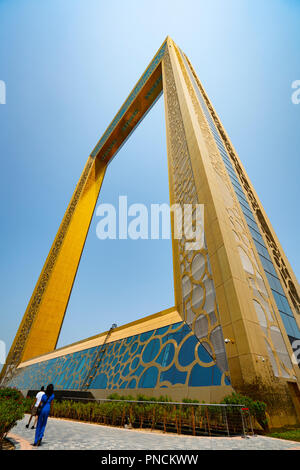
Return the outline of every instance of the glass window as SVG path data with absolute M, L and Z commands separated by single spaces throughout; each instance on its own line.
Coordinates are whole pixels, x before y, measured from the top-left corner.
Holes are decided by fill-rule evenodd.
M 283 311 L 284 313 L 285 309 L 284 311 L 284 306 L 282 302 L 282 298 L 284 298 L 276 291 L 272 290 L 272 293 L 275 300 L 277 306 L 279 310 Z
M 228 169 L 229 176 L 232 182 L 238 182 L 238 180 L 236 176 L 232 175 L 232 174 Z
M 213 383 L 213 376 L 212 371 L 213 367 L 201 367 L 198 363 L 197 365 L 196 363 L 191 372 L 189 380 L 189 386 L 211 386 Z
M 107 377 L 105 373 L 99 373 L 92 382 L 90 386 L 91 389 L 103 389 L 107 388 Z
M 137 370 L 132 372 L 130 375 L 131 376 L 137 376 L 139 377 L 143 371 L 144 371 L 145 367 L 140 365 L 137 369 Z
M 238 197 L 239 202 L 241 206 L 242 211 L 244 207 L 245 208 L 249 210 L 250 212 L 251 210 L 250 206 L 246 200 Z
M 262 236 L 255 230 L 251 227 L 249 227 L 251 233 L 253 238 L 254 239 L 261 243 L 264 243 Z
M 264 257 L 271 260 L 270 256 L 269 255 L 268 250 L 260 243 L 255 240 L 254 241 L 255 245 L 259 254 L 263 255 Z
M 289 320 L 293 330 L 294 334 L 293 336 L 298 339 L 300 339 L 300 331 L 296 322 L 294 318 L 293 316 L 293 318 L 289 317 Z
M 223 161 L 225 165 L 227 170 L 235 175 L 234 170 L 231 163 L 226 160 L 223 157 Z
M 241 205 L 241 208 L 245 216 L 246 215 L 248 217 L 252 220 L 253 220 L 256 225 L 256 222 L 253 214 L 250 209 L 246 208 L 243 204 L 239 204 Z
M 160 377 L 160 382 L 167 381 L 169 381 L 172 385 L 181 384 L 185 384 L 187 376 L 187 372 L 182 372 L 178 370 L 174 364 L 171 368 L 166 371 L 161 372 Z
M 150 331 L 149 331 L 141 334 L 140 336 L 140 340 L 141 342 L 145 342 L 147 340 L 153 335 L 154 331 L 154 330 Z
M 262 263 L 265 270 L 266 271 L 272 274 L 273 274 L 273 276 L 278 278 L 277 274 L 274 268 L 273 263 L 265 258 L 264 256 L 260 255 L 260 258 Z
M 241 188 L 240 190 L 239 186 L 238 188 L 235 182 L 231 183 L 233 184 L 235 192 L 240 196 L 246 200 L 246 198 L 242 190 Z
M 288 302 L 286 297 L 284 296 L 279 296 L 281 297 L 281 301 L 283 305 L 283 311 L 289 315 L 293 317 L 294 317 L 293 313 Z
M 177 329 L 180 325 L 183 325 L 183 323 L 179 322 L 174 324 L 171 326 L 172 331 L 173 329 Z
M 166 367 L 170 365 L 173 360 L 175 352 L 175 348 L 173 343 L 168 343 L 163 349 L 160 354 L 156 362 L 160 364 L 161 364 L 162 367 Z
M 121 358 L 121 362 L 123 363 L 127 362 L 127 361 L 129 357 L 129 351 L 127 351 L 125 355 Z
M 156 331 L 155 335 L 159 335 L 161 336 L 166 333 L 169 329 L 169 324 L 168 326 L 162 327 L 156 330 Z
M 118 373 L 114 376 L 113 381 L 113 382 L 115 385 L 118 381 L 120 377 L 120 373 Z
M 231 163 L 228 157 L 225 152 L 221 150 L 220 152 L 222 156 L 224 162 L 228 167 L 229 168 L 233 169 L 231 168 L 233 168 Z
M 132 354 L 136 351 L 138 344 L 138 342 L 134 342 L 131 347 L 130 349 L 130 353 Z
M 271 289 L 275 290 L 276 291 L 284 296 L 284 293 L 279 280 L 277 277 L 275 277 L 269 273 L 267 272 L 266 271 L 266 275 L 268 279 Z
M 129 373 L 129 368 L 130 364 L 128 363 L 122 373 L 122 374 L 125 378 Z
M 132 336 L 127 338 L 126 337 L 125 344 L 128 345 L 134 340 L 134 336 Z
M 188 365 L 195 360 L 195 348 L 198 342 L 197 338 L 194 335 L 187 338 L 187 339 L 182 345 L 179 352 L 178 359 L 180 365 L 184 367 Z
M 160 349 L 160 342 L 158 338 L 155 338 L 149 342 L 146 346 L 143 353 L 142 358 L 143 362 L 146 363 L 153 361 L 157 355 Z
M 244 197 L 244 193 L 242 187 L 239 182 L 234 180 L 233 182 L 232 180 L 232 184 L 233 184 L 235 188 L 239 190 Z
M 293 336 L 294 333 L 293 330 L 292 326 L 290 322 L 290 318 L 285 314 L 281 312 L 280 313 L 281 317 L 284 324 L 285 329 L 288 336 Z
M 136 369 L 139 363 L 139 357 L 135 357 L 132 362 L 131 365 L 131 369 L 134 370 Z M 123 374 L 124 375 L 125 375 L 124 371 Z
M 198 348 L 198 356 L 200 361 L 204 363 L 208 363 L 212 362 L 213 359 L 212 358 L 205 348 L 200 344 Z
M 132 389 L 135 388 L 136 388 L 136 380 L 134 379 L 133 378 L 129 384 L 128 383 L 128 388 Z
M 156 386 L 158 375 L 158 371 L 157 367 L 153 366 L 145 370 L 139 381 L 138 386 L 140 388 L 153 388 Z
M 244 213 L 246 220 L 246 221 L 249 227 L 250 227 L 255 230 L 259 230 L 259 229 L 255 221 L 251 219 L 245 214 Z
M 248 202 L 244 195 L 240 195 L 237 191 L 236 194 L 236 195 L 239 201 L 243 204 L 247 203 L 248 205 Z
M 219 369 L 216 365 L 212 367 L 212 384 L 216 386 L 221 385 L 222 373 L 220 369 Z
M 178 343 L 176 344 L 180 344 L 180 343 L 186 334 L 187 334 L 185 330 L 183 328 L 178 331 L 165 336 L 165 337 L 162 338 L 162 341 L 163 343 L 169 341 L 167 340 L 173 339 Z

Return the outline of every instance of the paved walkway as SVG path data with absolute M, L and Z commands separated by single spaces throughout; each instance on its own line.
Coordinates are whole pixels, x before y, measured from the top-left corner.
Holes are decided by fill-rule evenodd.
M 43 442 L 41 447 L 32 449 L 43 450 L 139 450 L 234 450 L 250 450 L 254 449 L 269 450 L 300 449 L 300 443 L 260 436 L 245 439 L 238 437 L 233 438 L 213 437 L 203 437 L 185 436 L 146 431 L 130 430 L 99 425 L 59 419 L 49 418 L 48 421 Z M 35 430 L 25 428 L 25 424 L 28 422 L 28 415 L 12 429 L 12 434 L 33 443 Z

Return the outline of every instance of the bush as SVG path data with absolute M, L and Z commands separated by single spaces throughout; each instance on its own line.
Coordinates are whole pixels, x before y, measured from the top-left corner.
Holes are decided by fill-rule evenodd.
M 229 424 L 224 418 L 223 407 L 216 405 L 201 406 L 198 400 L 185 398 L 181 403 L 173 404 L 170 396 L 150 397 L 141 394 L 136 397 L 121 395 L 113 393 L 108 396 L 108 400 L 93 401 L 65 400 L 53 402 L 52 417 L 64 418 L 96 423 L 107 425 L 138 428 L 159 429 L 165 432 L 173 432 L 197 435 L 206 434 L 213 435 L 228 434 L 241 434 L 244 427 L 239 408 L 229 406 L 227 413 L 230 420 Z M 240 395 L 235 394 L 224 399 L 223 403 L 234 404 L 241 404 L 249 407 L 253 416 L 261 422 L 260 410 L 265 410 L 265 405 Z
M 3 397 L 3 399 L 10 398 L 16 400 L 24 399 L 23 398 L 23 396 L 20 391 L 15 388 L 0 388 L 0 401 Z
M 0 449 L 2 448 L 2 444 L 4 439 L 9 431 L 16 425 L 17 421 L 24 417 L 24 412 L 25 408 L 24 403 L 24 399 L 22 395 L 18 390 L 10 388 L 6 388 L 4 389 L 0 389 Z
M 249 409 L 250 413 L 264 430 L 268 430 L 268 422 L 266 414 L 267 404 L 261 401 L 256 401 L 247 396 L 242 395 L 238 393 L 233 393 L 225 397 L 224 397 L 221 403 L 228 404 L 243 405 Z
M 36 400 L 35 396 L 34 398 L 25 397 L 23 401 L 24 407 L 24 413 L 26 413 L 31 414 L 32 408 L 36 401 Z

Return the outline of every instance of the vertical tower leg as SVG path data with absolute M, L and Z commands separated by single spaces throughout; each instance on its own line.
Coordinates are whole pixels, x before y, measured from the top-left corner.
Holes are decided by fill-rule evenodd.
M 229 166 L 232 156 L 226 145 L 222 147 L 223 132 L 214 127 L 212 115 L 205 105 L 202 92 L 187 58 L 172 40 L 168 40 L 168 47 L 163 62 L 171 203 L 204 205 L 204 224 L 205 242 L 201 250 L 190 252 L 186 251 L 187 236 L 173 243 L 175 283 L 177 308 L 186 322 L 190 325 L 204 347 L 215 356 L 219 366 L 224 372 L 227 362 L 232 385 L 235 389 L 268 403 L 270 412 L 275 418 L 282 414 L 282 422 L 287 422 L 287 416 L 294 421 L 295 413 L 287 383 L 295 384 L 299 378 L 299 369 L 292 361 L 293 352 L 286 332 L 276 306 L 266 274 L 237 195 L 227 167 L 238 181 L 234 168 Z M 247 195 L 240 186 L 239 193 L 247 205 Z M 296 296 L 294 288 L 291 295 L 293 307 L 296 303 Z M 228 339 L 224 349 L 224 337 Z
M 204 219 L 200 220 L 201 228 L 196 225 L 197 206 L 206 202 L 199 197 L 198 187 L 202 180 L 194 171 L 192 157 L 196 150 L 190 146 L 192 129 L 189 123 L 189 115 L 182 105 L 182 102 L 186 102 L 181 84 L 178 78 L 178 66 L 175 55 L 173 41 L 168 39 L 166 52 L 163 61 L 163 83 L 165 102 L 170 198 L 171 205 L 177 204 L 181 207 L 184 221 L 181 239 L 174 239 L 174 217 L 172 213 L 172 232 L 175 299 L 177 310 L 193 331 L 201 343 L 224 374 L 224 380 L 228 372 L 228 366 L 223 335 L 217 303 L 215 285 L 212 275 L 207 244 L 204 234 L 198 247 L 190 247 L 194 240 L 193 231 L 203 229 Z M 187 225 L 187 215 L 185 211 L 188 206 L 190 211 L 190 221 Z M 190 229 L 192 237 L 188 236 Z
M 89 157 L 83 171 L 62 221 L 30 300 L 15 338 L 8 355 L 6 363 L 1 373 L 1 378 L 10 374 L 18 363 L 43 354 L 53 350 L 56 346 L 71 292 L 80 259 L 106 169 L 106 165 L 98 159 Z

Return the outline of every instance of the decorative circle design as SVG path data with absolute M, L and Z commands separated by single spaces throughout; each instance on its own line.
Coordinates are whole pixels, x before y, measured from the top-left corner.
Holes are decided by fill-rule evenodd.
M 158 371 L 157 367 L 153 366 L 144 371 L 139 381 L 138 387 L 141 388 L 153 388 L 156 386 L 158 375 Z
M 195 359 L 195 348 L 198 343 L 197 339 L 194 335 L 187 338 L 187 339 L 182 345 L 179 352 L 178 357 L 178 361 L 180 365 L 184 367 L 187 366 L 192 363 Z
M 131 370 L 135 370 L 138 366 L 139 362 L 139 357 L 135 357 L 132 362 L 131 365 Z
M 191 270 L 193 279 L 197 281 L 198 281 L 203 277 L 206 268 L 205 257 L 202 253 L 198 252 L 194 257 L 192 261 Z
M 89 384 L 89 389 L 105 389 L 110 390 L 125 389 L 142 388 L 169 387 L 173 385 L 188 385 L 188 381 L 195 364 L 200 367 L 195 371 L 202 371 L 198 379 L 193 376 L 197 373 L 194 371 L 190 380 L 190 386 L 202 386 L 206 384 L 206 377 L 208 372 L 202 369 L 212 369 L 216 364 L 200 344 L 188 325 L 183 322 L 179 322 L 138 335 L 132 336 L 130 341 L 125 338 L 110 344 L 106 349 L 103 357 L 98 365 L 93 381 Z M 56 389 L 63 389 L 78 390 L 83 389 L 86 379 L 95 365 L 95 361 L 104 346 L 100 346 L 39 363 L 24 368 L 15 376 L 13 385 L 21 389 L 32 388 L 37 388 L 42 384 L 52 382 Z M 210 373 L 213 381 L 218 381 L 221 372 Z M 142 365 L 141 361 L 149 366 Z M 225 383 L 225 376 L 222 382 Z M 178 349 L 178 357 L 176 353 Z
M 138 346 L 138 342 L 134 342 L 131 347 L 130 352 L 130 354 L 133 354 L 136 350 Z
M 155 338 L 149 342 L 145 348 L 142 357 L 142 359 L 144 363 L 148 363 L 153 361 L 157 355 L 160 349 L 160 342 L 158 338 Z
M 200 361 L 203 363 L 207 363 L 207 364 L 212 362 L 213 360 L 212 358 L 203 346 L 200 344 L 198 347 L 197 353 Z
M 167 343 L 163 349 L 162 350 L 156 362 L 160 364 L 163 367 L 168 367 L 172 362 L 174 358 L 175 352 L 175 347 L 173 343 Z

